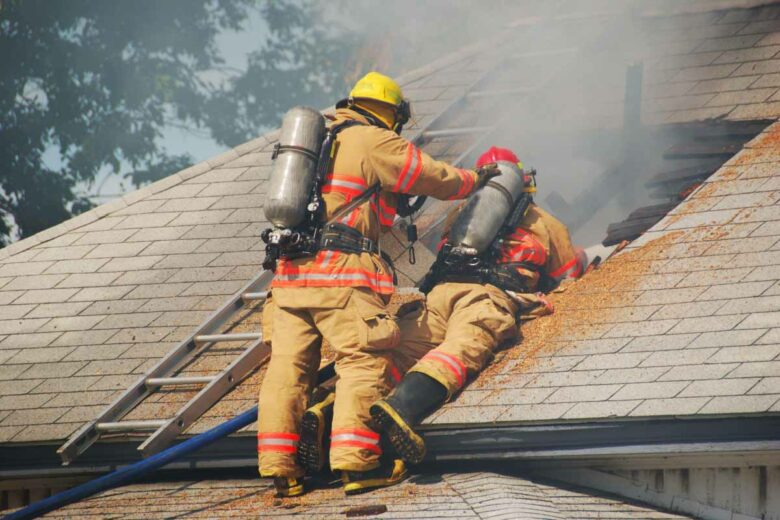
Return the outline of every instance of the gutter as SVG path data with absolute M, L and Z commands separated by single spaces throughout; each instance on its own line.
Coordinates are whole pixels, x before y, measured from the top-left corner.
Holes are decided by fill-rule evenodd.
M 522 424 L 423 426 L 421 430 L 428 446 L 427 463 L 467 461 L 504 461 L 530 468 L 575 467 L 631 468 L 694 467 L 736 467 L 780 463 L 780 415 L 628 419 L 605 421 Z M 99 442 L 70 467 L 62 467 L 56 452 L 58 444 L 0 445 L 0 478 L 6 479 L 104 473 L 138 461 L 137 440 L 127 441 Z M 167 465 L 165 469 L 206 469 L 252 467 L 256 465 L 256 438 L 252 432 L 221 438 L 209 446 L 183 456 Z

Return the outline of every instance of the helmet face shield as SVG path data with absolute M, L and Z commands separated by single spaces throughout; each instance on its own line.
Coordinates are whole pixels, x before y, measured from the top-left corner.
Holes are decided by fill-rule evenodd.
M 395 124 L 393 130 L 400 134 L 402 130 L 404 125 L 408 122 L 411 117 L 411 110 L 410 103 L 406 100 L 402 100 L 396 108 L 396 119 Z
M 535 193 L 537 188 L 536 177 L 537 171 L 533 168 L 524 169 L 526 168 L 522 169 L 524 184 L 525 187 L 524 190 L 527 193 Z

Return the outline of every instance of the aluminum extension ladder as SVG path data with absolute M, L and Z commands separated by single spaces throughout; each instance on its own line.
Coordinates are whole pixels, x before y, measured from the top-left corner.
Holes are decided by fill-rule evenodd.
M 264 302 L 273 273 L 263 271 L 257 275 L 221 307 L 211 315 L 187 338 L 171 351 L 154 367 L 137 381 L 93 420 L 74 433 L 57 451 L 65 465 L 70 464 L 105 434 L 112 433 L 136 434 L 151 432 L 137 449 L 146 457 L 165 449 L 211 407 L 252 372 L 270 359 L 270 349 L 263 341 L 261 332 L 229 334 L 219 332 L 223 326 L 233 321 L 249 302 Z M 509 95 L 525 96 L 545 87 L 564 67 L 559 67 L 545 80 L 530 88 L 489 89 L 481 88 L 495 70 L 493 65 L 428 122 L 409 138 L 417 147 L 435 139 L 476 137 L 453 163 L 460 166 L 477 147 L 498 128 L 507 115 L 491 126 L 445 127 L 451 116 L 467 108 L 469 103 L 479 102 L 487 98 Z M 202 389 L 170 418 L 155 420 L 135 421 L 122 419 L 147 398 L 160 390 L 185 385 L 204 385 Z M 252 342 L 227 368 L 212 376 L 181 376 L 176 373 L 217 344 L 231 341 Z M 520 55 L 516 58 L 578 53 L 578 49 L 567 48 Z

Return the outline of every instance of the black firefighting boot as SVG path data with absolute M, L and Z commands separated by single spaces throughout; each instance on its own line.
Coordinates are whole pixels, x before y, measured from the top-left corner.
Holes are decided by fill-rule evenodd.
M 274 477 L 275 496 L 279 498 L 292 497 L 303 495 L 304 491 L 303 478 L 299 477 Z
M 408 477 L 406 467 L 403 461 L 399 459 L 386 459 L 377 468 L 366 471 L 342 471 L 342 479 L 345 494 L 350 495 L 358 494 L 378 488 L 391 486 L 400 483 Z
M 378 401 L 371 406 L 369 411 L 378 428 L 387 438 L 404 461 L 411 464 L 419 464 L 423 459 L 426 452 L 425 444 L 421 436 L 414 431 L 413 427 L 419 424 L 424 418 L 437 409 L 446 401 L 448 394 L 446 388 L 436 380 L 422 373 L 413 371 L 406 374 L 396 388 L 384 399 Z
M 328 450 L 326 443 L 328 442 L 332 419 L 335 399 L 335 393 L 331 391 L 319 402 L 306 410 L 302 418 L 297 455 L 299 465 L 311 473 L 320 472 L 326 466 Z

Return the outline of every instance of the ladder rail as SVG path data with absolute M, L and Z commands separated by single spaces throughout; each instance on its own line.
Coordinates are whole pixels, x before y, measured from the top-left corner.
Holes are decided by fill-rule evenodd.
M 144 441 L 138 448 L 144 458 L 156 453 L 165 448 L 196 421 L 221 397 L 240 382 L 255 369 L 267 363 L 270 359 L 270 347 L 260 338 L 235 359 L 232 363 L 194 396 L 169 419 Z
M 195 340 L 196 336 L 214 332 L 232 317 L 236 311 L 245 305 L 241 296 L 248 292 L 257 292 L 268 287 L 273 274 L 263 270 L 233 296 L 221 307 L 213 313 L 187 338 L 165 356 L 152 368 L 108 406 L 94 419 L 75 432 L 57 451 L 65 465 L 69 464 L 99 439 L 100 433 L 96 428 L 96 424 L 117 422 L 157 389 L 150 388 L 146 383 L 147 379 L 166 377 L 182 367 L 193 358 L 209 347 L 210 343 L 197 344 Z

